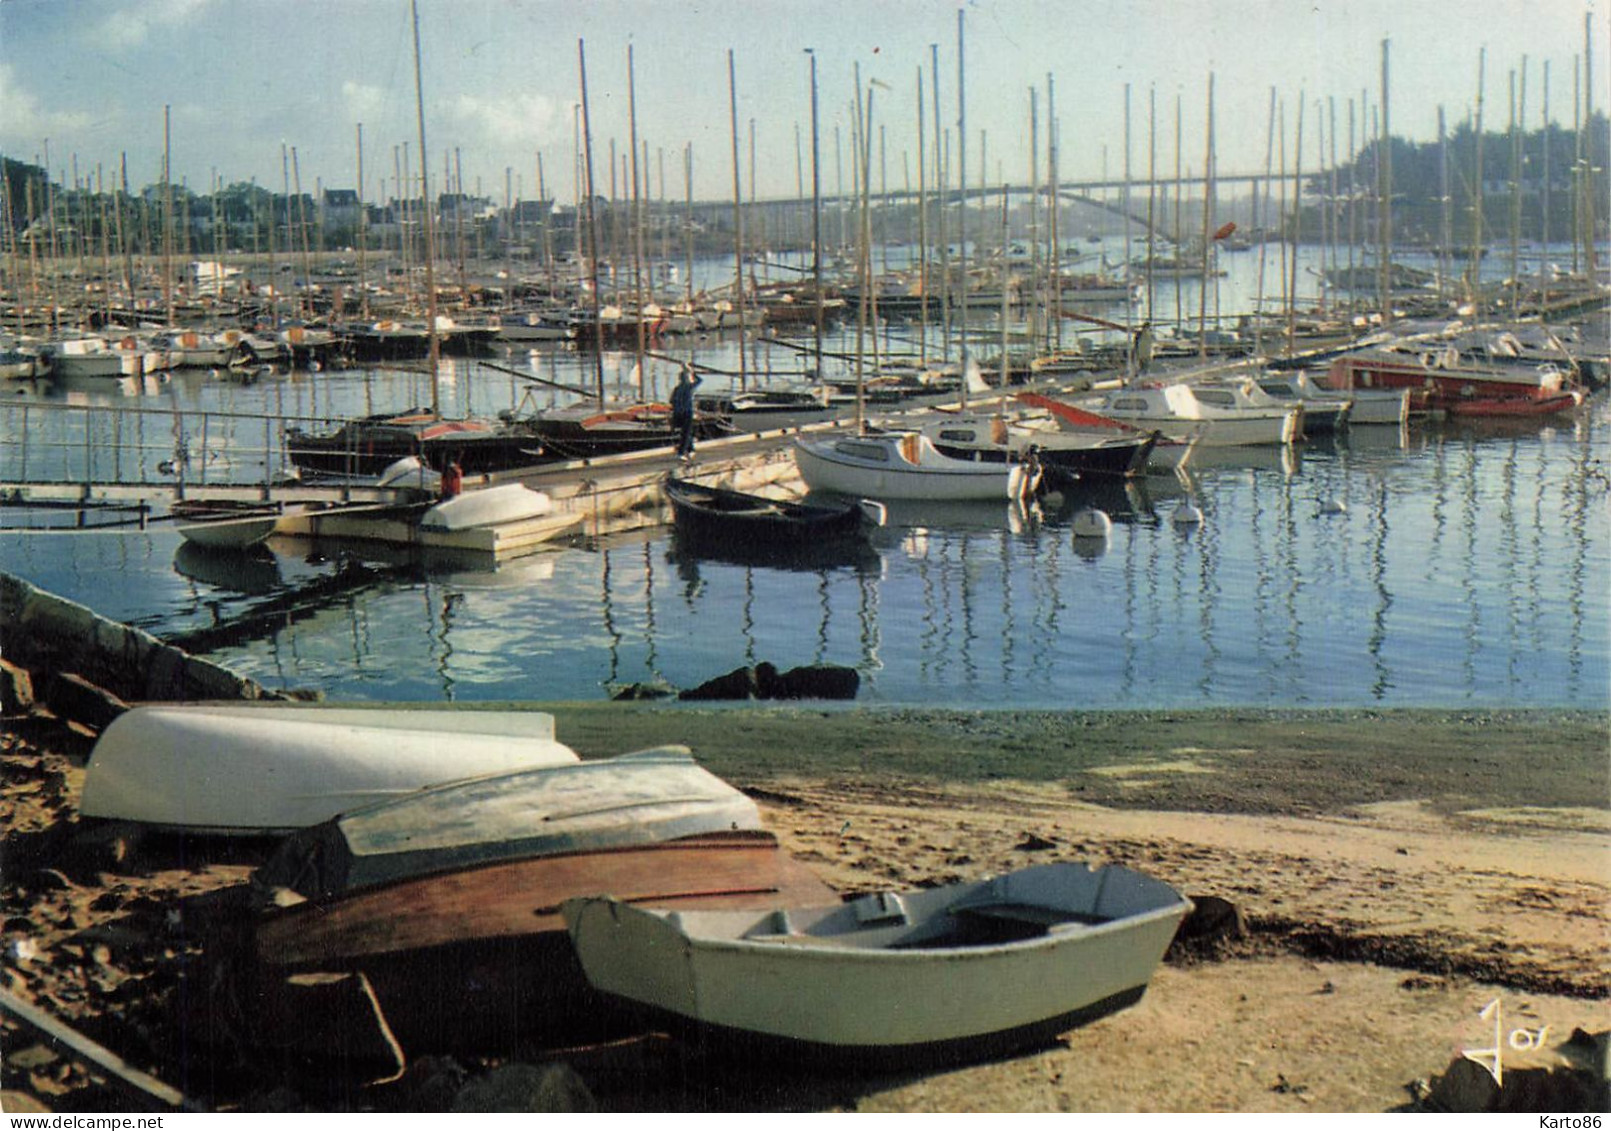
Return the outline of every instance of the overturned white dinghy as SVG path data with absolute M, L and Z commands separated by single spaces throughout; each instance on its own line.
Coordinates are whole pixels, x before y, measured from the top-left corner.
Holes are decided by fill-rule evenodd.
M 686 746 L 666 746 L 604 759 L 515 771 L 441 785 L 347 813 L 292 835 L 253 877 L 262 888 L 287 888 L 308 899 L 325 898 L 381 883 L 497 862 L 659 843 L 691 836 L 763 828 L 755 802 L 696 763 Z
M 353 809 L 438 784 L 477 775 L 577 762 L 577 754 L 554 739 L 553 716 L 542 712 L 305 705 L 186 704 L 136 707 L 119 716 L 96 741 L 87 767 L 81 807 L 83 816 L 117 819 L 191 831 L 256 835 L 304 828 Z
M 753 1052 L 759 1042 L 782 1043 L 793 1053 L 900 1065 L 963 1060 L 1048 1041 L 1063 1031 L 1138 1000 L 1191 903 L 1166 884 L 1126 867 L 1060 863 L 1031 868 L 979 882 L 901 893 L 877 893 L 837 905 L 767 911 L 672 911 L 632 906 L 604 896 L 567 900 L 562 911 L 589 984 L 715 1041 Z
M 466 492 L 438 503 L 426 510 L 419 520 L 420 530 L 432 532 L 453 532 L 524 521 L 549 516 L 554 509 L 551 497 L 545 493 L 533 490 L 518 482 Z

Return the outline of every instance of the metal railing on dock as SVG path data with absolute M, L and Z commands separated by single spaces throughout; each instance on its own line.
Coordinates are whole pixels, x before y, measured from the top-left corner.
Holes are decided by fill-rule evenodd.
M 11 503 L 114 503 L 166 496 L 177 498 L 256 499 L 278 501 L 386 501 L 398 493 L 348 484 L 301 482 L 285 448 L 288 427 L 318 433 L 337 428 L 341 421 L 318 417 L 180 408 L 71 403 L 21 399 L 0 402 L 0 501 Z

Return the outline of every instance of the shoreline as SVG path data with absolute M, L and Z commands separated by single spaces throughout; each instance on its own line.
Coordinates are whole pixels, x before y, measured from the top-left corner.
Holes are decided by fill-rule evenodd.
M 1517 1024 L 1549 1025 L 1552 1040 L 1611 1027 L 1611 743 L 1611 714 L 1580 711 L 1254 711 L 1049 712 L 549 703 L 558 738 L 587 758 L 680 741 L 705 765 L 753 795 L 785 847 L 841 893 L 944 882 L 1060 859 L 1126 862 L 1196 898 L 1212 894 L 1236 906 L 1247 934 L 1164 962 L 1141 1002 L 1023 1056 L 921 1076 L 828 1079 L 731 1072 L 658 1037 L 566 1055 L 589 1102 L 604 1110 L 1012 1111 L 1027 1110 L 1385 1110 L 1414 1104 L 1405 1088 L 1444 1072 L 1455 1054 L 1483 1038 L 1482 1005 L 1498 999 Z M 417 1078 L 337 1096 L 322 1090 L 316 1070 L 214 1074 L 197 1049 L 188 1060 L 172 1014 L 197 943 L 168 924 L 191 899 L 241 884 L 268 846 L 169 836 L 87 861 L 66 850 L 83 830 L 75 809 L 90 740 L 40 709 L 5 723 L 0 811 L 7 819 L 1 892 L 9 988 L 90 1033 L 146 1072 L 237 1110 L 440 1110 Z M 21 1093 L 57 1111 L 104 1111 L 123 1101 L 80 1066 L 33 1051 L 38 1043 L 7 1026 L 3 1067 L 8 1111 Z M 456 1058 L 472 1080 L 495 1062 Z M 541 1050 L 518 1049 L 515 1058 L 538 1064 Z

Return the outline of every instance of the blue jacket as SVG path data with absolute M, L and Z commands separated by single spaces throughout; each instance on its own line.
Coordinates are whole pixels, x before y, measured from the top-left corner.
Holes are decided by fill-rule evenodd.
M 673 416 L 679 418 L 692 418 L 694 411 L 694 405 L 693 400 L 694 390 L 701 382 L 701 378 L 696 374 L 690 382 L 679 382 L 672 392 L 670 402 Z

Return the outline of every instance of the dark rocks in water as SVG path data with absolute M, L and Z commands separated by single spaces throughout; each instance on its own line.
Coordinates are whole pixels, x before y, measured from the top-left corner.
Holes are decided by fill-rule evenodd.
M 658 681 L 639 682 L 616 686 L 610 697 L 612 701 L 636 701 L 674 698 L 678 694 L 675 688 L 664 682 Z
M 854 668 L 825 664 L 799 666 L 777 676 L 774 692 L 761 698 L 784 699 L 816 699 L 849 700 L 856 698 L 859 688 L 859 674 Z
M 846 700 L 855 698 L 859 689 L 859 673 L 853 668 L 825 664 L 807 665 L 780 672 L 773 663 L 763 662 L 753 667 L 739 668 L 679 694 L 680 700 L 788 700 L 821 699 Z
M 741 700 L 758 698 L 758 684 L 754 668 L 744 667 L 714 678 L 694 688 L 680 692 L 679 700 L 702 701 Z

